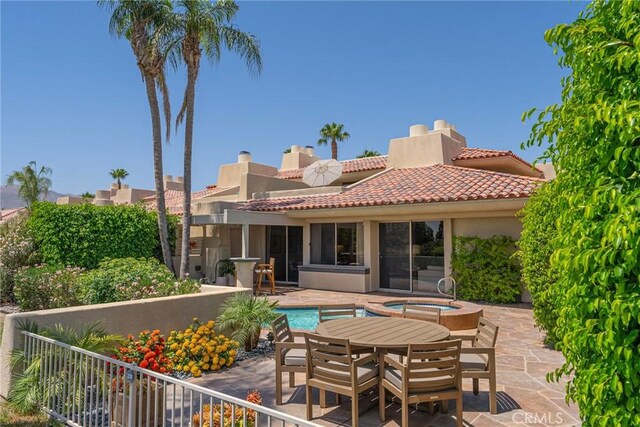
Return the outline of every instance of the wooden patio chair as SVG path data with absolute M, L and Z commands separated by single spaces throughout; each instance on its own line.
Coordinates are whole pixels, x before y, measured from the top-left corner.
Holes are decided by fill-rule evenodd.
M 291 331 L 288 321 L 287 315 L 283 314 L 276 319 L 271 325 L 271 329 L 274 335 L 275 349 L 276 377 L 276 405 L 282 405 L 282 376 L 285 372 L 289 374 L 289 387 L 295 387 L 295 373 L 297 372 L 306 373 L 306 345 L 304 341 L 304 333 Z
M 440 323 L 440 319 L 441 309 L 437 307 L 428 306 L 413 304 L 404 303 L 402 313 L 404 318 L 422 320 L 432 322 L 438 324 Z
M 359 414 L 358 395 L 378 385 L 379 379 L 379 368 L 375 361 L 375 355 L 371 354 L 365 357 L 356 358 L 352 351 L 349 340 L 328 337 L 308 333 L 304 335 L 307 351 L 306 374 L 306 416 L 309 421 L 313 417 L 312 396 L 312 388 L 320 389 L 320 407 L 326 407 L 326 391 L 332 392 L 350 397 L 352 402 L 352 426 L 357 427 L 359 423 Z
M 473 393 L 477 395 L 479 392 L 479 379 L 489 379 L 489 392 L 490 414 L 497 414 L 496 381 L 496 371 L 495 348 L 499 327 L 482 316 L 479 320 L 477 331 L 475 335 L 470 337 L 461 336 L 460 339 L 471 339 L 471 347 L 463 347 L 461 356 L 462 378 L 473 378 Z
M 346 317 L 356 317 L 356 308 L 355 304 L 334 304 L 330 305 L 319 305 L 318 310 L 319 322 L 321 323 L 330 320 Z
M 433 402 L 438 401 L 448 402 L 450 400 L 456 400 L 456 423 L 458 427 L 462 426 L 462 381 L 460 361 L 461 340 L 454 340 L 423 344 L 410 344 L 405 355 L 406 361 L 402 363 L 388 355 L 384 355 L 379 388 L 379 418 L 384 422 L 386 418 L 386 408 L 385 391 L 389 391 L 402 402 L 402 427 L 408 427 L 409 405 L 424 402 L 428 402 L 433 414 Z
M 254 271 L 258 274 L 257 283 L 257 289 L 256 293 L 258 296 L 261 292 L 263 278 L 266 277 L 269 281 L 271 289 L 271 294 L 274 295 L 275 293 L 275 258 L 271 257 L 268 263 L 262 263 L 257 265 Z

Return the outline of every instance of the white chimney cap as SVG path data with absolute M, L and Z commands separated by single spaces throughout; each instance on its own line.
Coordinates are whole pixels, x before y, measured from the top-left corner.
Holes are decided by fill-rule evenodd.
M 307 155 L 312 156 L 315 154 L 314 147 L 309 145 L 304 147 L 304 151 Z
M 434 130 L 442 130 L 448 128 L 447 123 L 445 120 L 439 119 L 434 122 Z
M 416 136 L 423 135 L 428 133 L 428 128 L 426 125 L 422 124 L 418 124 L 410 126 L 409 132 L 409 136 L 411 137 Z
M 238 163 L 247 163 L 252 161 L 252 157 L 250 152 L 246 151 L 240 151 L 240 153 L 238 155 Z
M 302 151 L 302 147 L 298 145 L 292 145 L 291 148 L 291 153 L 298 153 Z

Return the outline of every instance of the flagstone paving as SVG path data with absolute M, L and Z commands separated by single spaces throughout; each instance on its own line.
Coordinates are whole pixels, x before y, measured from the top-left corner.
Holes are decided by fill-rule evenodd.
M 464 380 L 464 422 L 466 426 L 571 426 L 580 425 L 577 406 L 565 404 L 565 381 L 550 383 L 546 381 L 545 375 L 561 365 L 564 360 L 562 354 L 545 346 L 542 340 L 544 335 L 535 327 L 531 307 L 525 304 L 517 305 L 485 305 L 483 305 L 484 316 L 497 324 L 500 328 L 496 349 L 498 404 L 498 415 L 489 414 L 488 381 L 480 381 L 480 392 L 477 396 L 473 394 L 470 380 Z M 276 407 L 274 391 L 274 360 L 268 357 L 240 362 L 233 368 L 220 373 L 210 374 L 191 381 L 221 392 L 243 398 L 249 390 L 257 389 L 261 392 L 265 406 L 304 418 L 305 410 L 304 373 L 296 376 L 296 388 L 290 389 L 284 380 L 284 405 Z M 365 295 L 311 290 L 286 290 L 279 287 L 277 295 L 271 298 L 280 300 L 282 304 L 359 303 L 389 299 L 399 299 L 398 295 L 378 293 Z M 342 405 L 337 407 L 329 397 L 329 407 L 321 410 L 318 405 L 318 398 L 314 396 L 314 422 L 327 426 L 350 425 L 350 399 L 343 399 Z M 412 411 L 409 424 L 417 426 L 455 426 L 453 401 L 449 413 L 430 415 L 422 411 Z M 387 403 L 387 423 L 379 422 L 377 408 L 371 408 L 360 417 L 360 426 L 394 426 L 400 423 L 400 405 Z

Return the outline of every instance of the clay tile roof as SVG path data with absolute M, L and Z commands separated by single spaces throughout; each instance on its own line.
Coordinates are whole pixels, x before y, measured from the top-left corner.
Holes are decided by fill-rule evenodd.
M 183 207 L 183 192 L 175 190 L 165 190 L 165 203 L 167 212 L 176 215 L 182 215 Z M 220 187 L 215 186 L 208 186 L 203 190 L 192 192 L 192 201 L 220 192 L 228 188 Z M 156 209 L 155 195 L 152 195 L 142 199 L 149 210 Z
M 427 167 L 400 169 L 391 169 L 373 178 L 354 185 L 337 194 L 297 197 L 289 197 L 251 200 L 242 209 L 254 211 L 278 211 L 392 205 L 474 200 L 519 198 L 528 197 L 544 180 L 542 179 L 447 165 L 436 165 Z
M 469 160 L 490 158 L 503 157 L 508 156 L 513 158 L 524 164 L 529 167 L 533 168 L 532 164 L 518 156 L 509 150 L 499 150 L 476 148 L 463 148 L 461 153 L 457 156 L 452 159 L 453 161 L 460 160 Z M 542 173 L 542 171 L 536 167 L 536 170 Z
M 26 207 L 20 207 L 16 208 L 4 209 L 0 210 L 0 224 L 18 217 L 21 213 L 26 211 Z
M 343 174 L 364 171 L 384 169 L 386 168 L 387 156 L 377 156 L 373 157 L 370 157 L 355 159 L 340 161 L 343 165 Z M 276 176 L 277 178 L 286 179 L 302 179 L 304 167 L 299 169 L 285 170 L 279 172 Z

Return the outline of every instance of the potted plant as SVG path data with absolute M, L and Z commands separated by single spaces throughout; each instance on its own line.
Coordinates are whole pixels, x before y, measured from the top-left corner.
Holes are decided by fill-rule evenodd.
M 224 259 L 219 261 L 217 276 L 216 280 L 216 284 L 223 285 L 233 285 L 233 280 L 235 273 L 235 264 L 228 259 Z
M 275 311 L 278 301 L 271 301 L 266 297 L 256 297 L 251 294 L 242 292 L 239 292 L 226 299 L 222 306 L 220 315 L 218 318 L 218 325 L 220 329 L 232 331 L 232 338 L 238 342 L 243 343 L 246 351 L 250 351 L 257 346 L 260 335 L 263 327 L 267 326 L 277 318 L 279 314 Z

